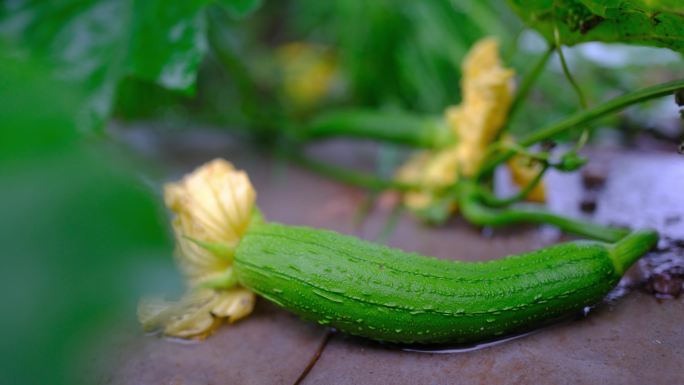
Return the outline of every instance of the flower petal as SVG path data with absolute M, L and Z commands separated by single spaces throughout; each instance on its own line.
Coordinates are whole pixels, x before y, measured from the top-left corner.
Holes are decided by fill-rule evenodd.
M 225 259 L 213 254 L 208 250 L 193 242 L 185 235 L 192 232 L 188 227 L 189 218 L 183 216 L 179 216 L 173 220 L 172 224 L 176 238 L 176 261 L 187 280 L 190 287 L 194 287 L 209 276 L 221 273 L 230 267 L 230 262 Z
M 531 162 L 530 158 L 522 155 L 517 155 L 509 160 L 507 164 L 511 173 L 512 180 L 520 187 L 523 188 L 533 181 L 541 170 L 542 166 L 539 162 Z M 545 200 L 545 188 L 543 180 L 525 196 L 528 201 L 543 203 Z
M 232 265 L 225 255 L 220 255 L 199 245 L 198 242 L 221 244 L 229 248 L 236 246 L 249 225 L 254 207 L 256 194 L 246 173 L 235 169 L 231 163 L 218 158 L 200 167 L 179 182 L 166 184 L 165 189 L 165 200 L 168 207 L 178 215 L 172 222 L 177 244 L 177 261 L 191 288 L 199 285 L 203 280 L 223 274 Z
M 187 225 L 183 228 L 186 236 L 207 242 L 220 242 L 232 245 L 237 244 L 247 227 L 256 198 L 256 194 L 247 175 L 242 171 L 235 170 L 231 163 L 221 159 L 217 159 L 199 168 L 179 182 L 168 184 L 165 188 L 165 198 L 167 206 L 181 217 L 187 218 Z
M 217 316 L 227 318 L 231 323 L 245 317 L 251 313 L 254 307 L 256 299 L 255 294 L 246 289 L 236 288 L 234 289 L 224 290 L 219 293 L 212 307 L 212 313 Z
M 445 120 L 458 139 L 457 143 L 443 149 L 423 152 L 413 157 L 397 171 L 397 179 L 402 182 L 420 185 L 420 190 L 405 194 L 405 204 L 411 209 L 421 209 L 431 205 L 443 189 L 455 183 L 460 175 L 468 177 L 473 175 L 483 160 L 488 146 L 494 139 L 498 131 L 505 122 L 512 98 L 512 78 L 515 72 L 502 66 L 499 57 L 497 40 L 489 38 L 477 42 L 464 59 L 462 67 L 463 77 L 461 81 L 463 100 L 460 105 L 447 108 L 445 112 Z
M 202 290 L 189 292 L 176 302 L 166 301 L 159 299 L 148 299 L 141 301 L 138 307 L 138 318 L 146 330 L 162 329 L 165 335 L 184 338 L 188 338 L 203 334 L 210 330 L 216 322 L 210 311 L 216 298 L 215 290 L 206 289 Z
M 177 216 L 171 221 L 176 240 L 176 261 L 184 275 L 189 291 L 177 302 L 154 299 L 142 300 L 139 306 L 138 316 L 145 329 L 163 329 L 164 335 L 185 338 L 206 336 L 226 318 L 231 322 L 244 317 L 253 310 L 255 295 L 250 291 L 237 285 L 232 274 L 232 251 L 246 231 L 253 215 L 256 195 L 246 173 L 235 169 L 228 161 L 217 159 L 199 168 L 176 183 L 170 183 L 165 186 L 165 203 Z

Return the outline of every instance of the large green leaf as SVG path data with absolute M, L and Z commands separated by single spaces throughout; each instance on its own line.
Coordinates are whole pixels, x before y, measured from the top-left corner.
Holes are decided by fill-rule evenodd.
M 554 28 L 558 28 L 562 44 L 571 45 L 587 41 L 619 42 L 668 48 L 684 53 L 684 1 L 678 0 L 533 0 L 508 0 L 511 5 L 527 24 L 542 33 L 549 41 L 553 41 Z
M 169 89 L 192 93 L 199 65 L 207 49 L 205 33 L 206 29 L 205 6 L 212 0 L 23 0 L 3 4 L 0 28 L 4 37 L 28 49 L 30 54 L 47 57 L 56 63 L 56 72 L 61 78 L 85 84 L 89 95 L 81 124 L 87 128 L 99 127 L 110 114 L 117 86 L 121 79 L 131 76 L 154 82 Z M 256 5 L 257 1 L 233 0 L 222 0 L 223 5 L 233 4 L 235 9 L 243 14 L 252 10 Z

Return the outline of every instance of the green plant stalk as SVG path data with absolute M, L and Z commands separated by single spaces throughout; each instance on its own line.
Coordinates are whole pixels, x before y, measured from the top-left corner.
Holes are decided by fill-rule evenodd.
M 390 213 L 387 217 L 385 223 L 377 236 L 374 240 L 376 243 L 380 243 L 385 244 L 392 235 L 396 228 L 400 218 L 404 210 L 404 206 L 401 204 L 396 204 Z
M 468 262 L 441 260 L 405 252 L 329 231 L 271 223 L 259 223 L 250 227 L 236 250 L 234 269 L 239 284 L 305 319 L 349 333 L 377 340 L 401 343 L 473 343 L 531 329 L 579 312 L 585 307 L 596 304 L 616 285 L 626 269 L 655 244 L 658 238 L 654 231 L 635 232 L 613 245 L 594 241 L 569 242 L 523 254 L 486 262 Z
M 588 105 L 587 100 L 584 93 L 572 75 L 567 64 L 560 40 L 559 32 L 557 27 L 554 27 L 554 32 L 555 48 L 558 54 L 563 72 L 566 78 L 571 85 L 577 96 L 582 109 L 587 109 Z
M 371 174 L 350 170 L 346 168 L 318 161 L 297 153 L 294 151 L 284 153 L 287 158 L 304 167 L 323 176 L 345 183 L 373 191 L 393 190 L 402 191 L 407 191 L 417 189 L 417 186 L 387 179 L 383 179 Z
M 623 275 L 632 264 L 636 262 L 639 258 L 655 246 L 660 238 L 655 231 L 643 230 L 631 233 L 613 244 L 610 248 L 609 252 L 614 264 L 616 271 L 619 275 Z
M 484 204 L 490 207 L 501 207 L 510 206 L 511 204 L 519 202 L 525 199 L 529 194 L 541 181 L 544 175 L 549 168 L 548 163 L 536 174 L 534 179 L 521 189 L 518 193 L 506 198 L 498 198 L 488 189 L 481 185 L 478 192 L 480 198 Z
M 539 77 L 556 48 L 552 46 L 551 45 L 537 61 L 531 71 L 524 76 L 522 81 L 511 104 L 508 115 L 507 123 L 502 126 L 495 136 L 496 141 L 500 138 L 510 126 L 509 122 L 513 119 L 520 107 L 526 99 L 533 85 Z
M 491 208 L 481 203 L 478 186 L 471 181 L 463 181 L 459 186 L 459 206 L 464 217 L 471 223 L 482 226 L 504 226 L 523 222 L 553 225 L 564 231 L 594 239 L 609 242 L 614 242 L 619 240 L 629 233 L 629 230 L 598 225 L 592 222 L 560 216 L 535 206 L 525 207 L 512 207 L 504 209 Z
M 419 116 L 406 113 L 365 110 L 350 110 L 326 112 L 316 118 L 302 131 L 301 140 L 306 141 L 317 140 L 334 137 L 344 137 L 382 141 L 417 147 L 434 148 L 439 148 L 454 142 L 455 138 L 447 126 L 442 117 L 434 116 Z
M 522 139 L 519 144 L 526 147 L 544 140 L 552 138 L 564 132 L 578 127 L 609 114 L 620 111 L 632 105 L 663 96 L 669 95 L 679 89 L 684 88 L 684 79 L 678 80 L 649 87 L 617 97 L 609 101 L 572 115 L 567 118 L 552 124 L 533 133 Z M 498 165 L 506 161 L 516 154 L 514 151 L 509 150 L 492 157 L 486 161 L 477 173 L 477 178 L 481 179 L 491 174 Z

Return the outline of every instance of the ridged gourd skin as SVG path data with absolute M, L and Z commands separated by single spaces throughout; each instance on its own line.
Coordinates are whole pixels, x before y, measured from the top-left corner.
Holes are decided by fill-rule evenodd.
M 332 327 L 347 333 L 381 341 L 410 344 L 471 343 L 527 330 L 563 316 L 581 311 L 585 307 L 599 302 L 618 282 L 621 276 L 609 254 L 609 244 L 585 241 L 565 243 L 529 253 L 486 262 L 465 262 L 442 260 L 394 249 L 330 231 L 268 223 L 251 226 L 235 252 L 234 270 L 240 283 L 265 298 L 308 320 Z

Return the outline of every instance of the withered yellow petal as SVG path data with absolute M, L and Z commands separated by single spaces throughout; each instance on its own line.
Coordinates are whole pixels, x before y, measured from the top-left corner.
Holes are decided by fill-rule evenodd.
M 237 289 L 226 290 L 222 291 L 213 306 L 212 313 L 217 316 L 226 318 L 231 323 L 245 317 L 251 313 L 254 307 L 256 301 L 256 297 L 254 293 L 244 288 L 235 288 Z
M 203 334 L 212 328 L 216 321 L 211 312 L 215 294 L 213 290 L 205 289 L 205 290 L 187 292 L 179 301 L 167 301 L 159 299 L 145 299 L 140 302 L 138 308 L 138 317 L 146 330 L 162 329 L 165 335 L 183 338 L 188 338 Z
M 200 289 L 188 292 L 178 301 L 167 301 L 160 299 L 143 299 L 138 306 L 138 317 L 143 326 L 147 330 L 161 329 L 165 335 L 182 338 L 190 338 L 207 335 L 222 319 L 226 319 L 231 323 L 247 316 L 252 312 L 256 299 L 254 293 L 244 288 L 235 288 L 226 290 Z

